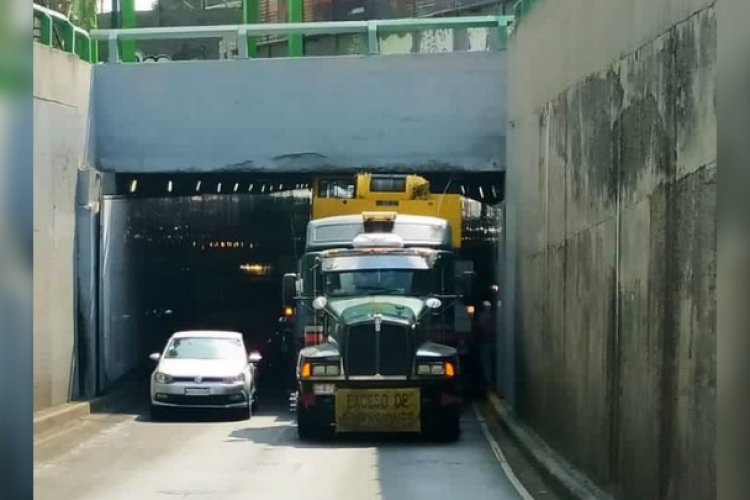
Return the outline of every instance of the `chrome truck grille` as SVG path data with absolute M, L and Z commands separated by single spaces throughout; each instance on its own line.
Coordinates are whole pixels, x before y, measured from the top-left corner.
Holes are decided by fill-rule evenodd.
M 351 327 L 348 334 L 345 360 L 345 371 L 350 376 L 407 376 L 411 369 L 411 352 L 409 338 L 409 331 L 405 326 L 383 323 L 380 332 L 376 332 L 374 324 L 368 323 Z

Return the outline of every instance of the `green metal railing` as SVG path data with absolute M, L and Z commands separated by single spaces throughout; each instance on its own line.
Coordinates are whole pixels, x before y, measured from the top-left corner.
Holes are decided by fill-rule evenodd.
M 513 7 L 513 11 L 515 18 L 520 20 L 524 16 L 529 14 L 533 7 L 539 0 L 518 0 Z
M 40 42 L 45 45 L 54 46 L 54 37 L 57 27 L 61 37 L 61 47 L 64 51 L 75 54 L 85 61 L 90 62 L 96 62 L 98 50 L 96 45 L 87 32 L 76 26 L 65 16 L 57 12 L 37 4 L 33 4 L 33 11 L 34 17 L 40 21 Z
M 247 40 L 252 37 L 280 35 L 299 36 L 312 35 L 367 34 L 367 50 L 370 55 L 379 53 L 378 35 L 385 33 L 401 33 L 415 31 L 442 29 L 489 28 L 497 30 L 498 49 L 506 48 L 508 27 L 513 20 L 513 16 L 476 16 L 472 17 L 416 18 L 362 21 L 250 24 L 182 27 L 165 27 L 91 30 L 90 38 L 95 41 L 108 42 L 109 62 L 121 62 L 119 47 L 120 43 L 143 40 L 188 39 L 215 38 L 233 34 L 237 36 L 237 45 L 240 58 L 247 58 L 252 56 Z

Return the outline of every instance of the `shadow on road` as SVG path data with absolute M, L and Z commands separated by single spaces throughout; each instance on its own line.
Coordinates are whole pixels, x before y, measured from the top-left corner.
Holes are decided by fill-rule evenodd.
M 290 446 L 296 448 L 330 448 L 334 447 L 357 448 L 400 446 L 405 444 L 414 445 L 414 444 L 427 446 L 445 444 L 430 441 L 418 434 L 378 433 L 359 433 L 335 434 L 329 437 L 312 440 L 300 440 L 296 433 L 296 425 L 293 420 L 288 423 L 287 432 L 283 433 L 284 439 L 279 438 L 280 426 L 254 427 L 249 427 L 230 432 L 229 441 L 242 442 L 248 441 L 257 444 L 273 446 Z

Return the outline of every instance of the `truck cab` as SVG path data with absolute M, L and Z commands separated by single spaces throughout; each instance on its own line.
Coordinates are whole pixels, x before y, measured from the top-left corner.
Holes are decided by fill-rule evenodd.
M 459 356 L 456 348 L 442 342 L 445 332 L 452 329 L 453 311 L 460 303 L 461 293 L 470 287 L 470 278 L 456 280 L 450 226 L 445 219 L 381 212 L 367 212 L 360 215 L 337 216 L 311 221 L 308 227 L 307 251 L 300 262 L 299 274 L 286 276 L 284 286 L 285 301 L 295 303 L 297 320 L 304 325 L 310 344 L 300 350 L 297 365 L 297 390 L 295 397 L 299 436 L 305 438 L 336 432 L 420 432 L 451 440 L 459 437 L 459 417 L 462 405 Z

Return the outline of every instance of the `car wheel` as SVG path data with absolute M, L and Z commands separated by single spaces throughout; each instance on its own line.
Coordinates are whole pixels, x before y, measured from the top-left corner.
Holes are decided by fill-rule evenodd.
M 156 405 L 151 405 L 150 410 L 150 419 L 153 421 L 159 421 L 164 420 L 167 416 L 167 409 L 163 407 Z
M 252 414 L 252 407 L 250 403 L 247 404 L 247 405 L 238 410 L 237 409 L 237 413 L 238 419 L 244 421 L 244 420 L 248 420 L 251 418 Z

